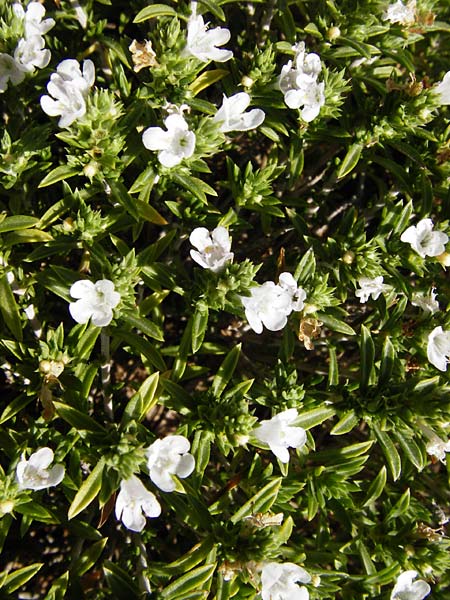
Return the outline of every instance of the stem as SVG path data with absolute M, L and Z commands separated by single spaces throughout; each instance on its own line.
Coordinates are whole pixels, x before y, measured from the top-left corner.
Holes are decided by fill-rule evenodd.
M 139 558 L 137 568 L 137 572 L 139 587 L 145 594 L 151 594 L 151 588 L 149 580 L 146 574 L 146 572 L 148 565 L 148 557 L 146 548 L 143 542 L 140 534 L 136 533 L 132 536 L 140 551 L 139 554 Z
M 112 395 L 110 391 L 111 375 L 110 345 L 110 337 L 106 332 L 104 328 L 102 328 L 100 336 L 101 346 L 102 365 L 101 366 L 101 382 L 103 391 L 104 403 L 104 410 L 109 420 L 113 421 L 114 417 L 113 408 L 113 402 Z

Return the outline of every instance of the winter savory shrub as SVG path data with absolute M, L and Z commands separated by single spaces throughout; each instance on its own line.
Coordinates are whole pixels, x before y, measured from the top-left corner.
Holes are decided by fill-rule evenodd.
M 450 357 L 450 3 L 446 0 L 291 0 L 285 1 L 183 0 L 154 3 L 147 0 L 6 0 L 0 3 L 0 95 L 2 123 L 0 154 L 0 356 L 2 387 L 0 411 L 0 597 L 29 599 L 294 600 L 321 599 L 448 600 L 450 593 L 449 493 Z

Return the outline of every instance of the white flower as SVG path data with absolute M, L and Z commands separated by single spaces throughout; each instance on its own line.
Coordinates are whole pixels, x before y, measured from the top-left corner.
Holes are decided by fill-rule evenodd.
M 203 62 L 207 62 L 211 60 L 218 62 L 226 62 L 232 58 L 234 52 L 227 50 L 218 48 L 215 46 L 221 46 L 229 41 L 231 35 L 229 29 L 217 27 L 208 31 L 208 24 L 205 24 L 202 16 L 196 14 L 197 2 L 191 2 L 191 9 L 192 13 L 188 22 L 187 40 L 186 53 L 194 56 Z
M 412 305 L 422 308 L 426 312 L 430 313 L 431 315 L 440 310 L 438 301 L 436 299 L 436 292 L 435 288 L 432 288 L 430 293 L 431 294 L 427 296 L 422 293 L 418 292 L 413 294 L 411 301 Z
M 229 262 L 233 260 L 234 254 L 230 252 L 231 246 L 231 240 L 227 228 L 219 226 L 210 233 L 206 228 L 200 227 L 193 230 L 189 237 L 190 243 L 198 250 L 191 250 L 190 254 L 193 260 L 203 267 L 217 273 Z
M 43 447 L 32 454 L 27 461 L 23 455 L 17 466 L 16 471 L 16 476 L 20 489 L 26 489 L 39 490 L 58 485 L 64 479 L 65 470 L 63 465 L 58 464 L 49 469 L 54 457 L 53 451 L 47 447 Z
M 30 2 L 24 15 L 24 26 L 26 38 L 36 35 L 41 36 L 45 34 L 55 25 L 55 21 L 51 18 L 42 20 L 46 12 L 44 6 L 39 2 Z
M 444 464 L 446 464 L 446 453 L 450 452 L 450 439 L 447 442 L 442 439 L 431 429 L 425 426 L 420 426 L 429 440 L 426 446 L 426 450 L 429 455 L 434 457 Z
M 447 234 L 441 231 L 433 231 L 433 223 L 431 219 L 427 218 L 418 222 L 416 226 L 411 226 L 404 231 L 400 238 L 402 242 L 409 243 L 414 250 L 422 257 L 430 256 L 433 257 L 442 254 L 445 250 L 445 245 L 448 241 L 448 237 Z
M 220 131 L 224 133 L 232 131 L 245 131 L 253 129 L 261 125 L 265 118 L 265 112 L 256 108 L 249 111 L 245 112 L 250 103 L 250 96 L 244 92 L 240 92 L 228 98 L 224 94 L 222 105 L 213 118 L 213 121 L 219 124 Z
M 309 600 L 309 591 L 303 586 L 298 587 L 297 582 L 308 583 L 311 581 L 311 577 L 304 569 L 297 565 L 289 562 L 285 563 L 268 562 L 263 565 L 261 573 L 261 585 L 262 583 L 261 596 L 262 600 Z
M 250 297 L 241 296 L 241 300 L 245 310 L 245 314 L 251 328 L 258 334 L 262 333 L 263 329 L 263 325 L 271 331 L 279 331 L 287 324 L 287 318 L 293 310 L 292 303 L 292 298 L 289 292 L 285 289 L 271 281 L 268 281 L 261 285 L 250 289 Z
M 183 159 L 188 158 L 194 153 L 196 138 L 195 134 L 188 129 L 188 125 L 181 114 L 174 113 L 169 115 L 164 121 L 167 131 L 159 127 L 151 127 L 145 130 L 142 137 L 144 146 L 148 149 L 154 151 L 158 151 L 158 160 L 164 166 L 170 168 L 180 163 Z
M 83 29 L 86 29 L 87 25 L 87 16 L 84 10 L 79 3 L 78 0 L 70 0 L 70 3 L 75 12 L 76 17 L 79 23 Z
M 439 100 L 441 105 L 450 105 L 450 70 L 445 75 L 443 79 L 434 89 L 433 92 L 439 95 Z
M 0 53 L 0 93 L 4 93 L 8 86 L 8 82 L 10 82 L 14 85 L 21 83 L 25 77 L 25 70 L 15 59 L 8 54 L 4 53 Z
M 383 15 L 383 19 L 391 22 L 392 23 L 398 23 L 404 25 L 408 25 L 414 23 L 416 19 L 415 13 L 416 9 L 416 0 L 410 0 L 405 6 L 401 0 L 397 0 L 394 4 L 389 5 L 386 11 Z
M 146 522 L 145 515 L 151 518 L 158 517 L 161 513 L 161 507 L 154 494 L 145 487 L 138 477 L 134 475 L 120 483 L 120 491 L 117 497 L 115 507 L 115 512 L 117 519 L 121 520 L 128 529 L 139 532 L 143 530 Z
M 24 39 L 20 39 L 14 53 L 14 59 L 20 66 L 24 70 L 29 73 L 33 73 L 36 68 L 43 68 L 47 66 L 50 61 L 51 55 L 50 50 L 45 49 L 45 41 L 43 37 L 39 35 L 33 35 Z
M 355 291 L 355 296 L 360 299 L 360 303 L 365 303 L 372 295 L 373 300 L 377 300 L 380 295 L 381 294 L 389 290 L 390 286 L 383 284 L 383 276 L 378 276 L 372 279 L 365 277 L 361 277 L 358 281 L 360 288 Z
M 289 462 L 289 455 L 288 448 L 291 447 L 298 449 L 304 446 L 306 442 L 306 433 L 304 429 L 300 427 L 290 426 L 298 417 L 298 413 L 296 409 L 292 408 L 279 413 L 269 420 L 264 420 L 252 432 L 255 438 L 268 445 L 270 449 L 277 457 L 281 462 L 285 463 Z
M 448 362 L 450 362 L 450 331 L 443 331 L 442 327 L 438 326 L 428 335 L 427 354 L 428 359 L 435 367 L 441 371 L 446 371 Z
M 408 570 L 399 575 L 391 594 L 391 600 L 422 600 L 430 593 L 431 589 L 427 582 L 419 580 L 413 583 L 413 579 L 417 578 L 417 572 L 414 570 Z
M 73 59 L 66 59 L 57 66 L 57 72 L 52 74 L 46 90 L 51 94 L 42 96 L 40 100 L 41 106 L 45 113 L 51 116 L 55 116 L 62 115 L 58 123 L 59 127 L 67 127 L 77 120 L 84 116 L 86 112 L 86 99 L 90 88 L 93 84 L 95 80 L 95 71 L 93 62 L 88 59 L 83 62 L 83 72 L 81 72 L 79 62 Z
M 77 301 L 69 304 L 69 310 L 72 317 L 79 323 L 84 324 L 91 318 L 94 325 L 100 327 L 104 327 L 110 324 L 113 317 L 113 309 L 119 304 L 121 297 L 119 293 L 115 291 L 113 282 L 107 279 L 102 279 L 94 283 L 88 280 L 79 280 L 72 285 L 69 293 L 74 298 L 78 298 Z
M 292 304 L 292 311 L 301 311 L 304 306 L 304 301 L 306 298 L 306 293 L 303 288 L 297 286 L 297 283 L 291 273 L 287 272 L 282 272 L 279 277 L 279 281 L 278 285 L 283 289 L 290 295 Z
M 176 484 L 174 477 L 185 478 L 191 474 L 195 466 L 195 458 L 188 452 L 190 448 L 190 443 L 188 439 L 180 435 L 170 435 L 162 439 L 157 440 L 147 448 L 146 452 L 148 469 L 150 478 L 157 487 L 166 492 L 171 492 L 175 490 Z
M 320 57 L 314 53 L 305 54 L 305 44 L 301 42 L 293 47 L 295 54 L 294 63 L 290 61 L 282 67 L 281 73 L 278 82 L 279 88 L 283 92 L 286 105 L 290 108 L 297 109 L 301 108 L 301 118 L 307 122 L 310 122 L 319 115 L 321 106 L 325 104 L 324 83 L 317 81 L 322 68 Z

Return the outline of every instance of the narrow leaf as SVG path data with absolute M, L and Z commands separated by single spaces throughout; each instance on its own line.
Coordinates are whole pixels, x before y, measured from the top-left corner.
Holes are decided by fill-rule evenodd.
M 96 465 L 88 477 L 83 483 L 76 495 L 69 509 L 68 514 L 69 520 L 73 518 L 88 506 L 97 496 L 101 488 L 103 471 L 105 466 L 105 459 L 102 457 Z
M 241 349 L 241 344 L 237 344 L 228 354 L 220 366 L 218 371 L 213 380 L 211 388 L 213 394 L 216 398 L 220 398 L 221 395 L 230 381 L 238 362 Z
M 143 9 L 136 15 L 133 21 L 135 23 L 140 23 L 146 20 L 163 16 L 176 16 L 177 14 L 175 10 L 171 7 L 167 5 L 163 4 L 154 4 Z
M 337 178 L 340 179 L 344 177 L 352 171 L 357 165 L 360 159 L 363 148 L 363 145 L 356 143 L 350 146 L 346 154 L 337 171 Z
M 9 283 L 6 274 L 0 278 L 0 309 L 6 325 L 17 341 L 22 341 L 23 335 L 19 313 L 17 305 Z

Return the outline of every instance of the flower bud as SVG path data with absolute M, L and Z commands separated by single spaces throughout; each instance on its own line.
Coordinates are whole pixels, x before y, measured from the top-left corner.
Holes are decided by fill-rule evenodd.
M 327 32 L 327 38 L 329 41 L 333 41 L 339 37 L 340 37 L 341 33 L 340 28 L 336 26 L 332 26 L 334 27 L 329 28 Z
M 354 252 L 352 251 L 348 251 L 343 255 L 342 260 L 345 264 L 349 265 L 353 264 L 354 261 L 356 256 Z

